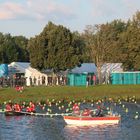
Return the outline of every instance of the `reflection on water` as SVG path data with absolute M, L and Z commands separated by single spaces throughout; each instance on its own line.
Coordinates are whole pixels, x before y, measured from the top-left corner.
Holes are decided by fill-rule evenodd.
M 117 125 L 110 125 L 104 126 L 106 125 L 102 125 L 98 126 L 94 126 L 96 127 L 88 126 L 84 126 L 80 127 L 76 126 L 66 126 L 64 129 L 64 134 L 66 137 L 66 139 L 71 140 L 107 140 L 108 138 L 112 139 L 116 139 L 118 138 L 118 134 L 119 134 L 121 130 L 119 126 Z
M 43 117 L 25 116 L 20 116 L 16 117 L 14 115 L 13 117 L 9 116 L 5 117 L 4 115 L 0 115 L 0 140 L 63 140 L 64 138 L 63 134 L 60 132 L 62 131 L 64 127 L 64 123 L 62 119 L 56 119 Z
M 71 126 L 65 125 L 64 120 L 61 118 L 51 118 L 35 116 L 8 116 L 6 118 L 4 114 L 0 114 L 0 140 L 139 140 L 140 138 L 140 119 L 134 119 L 134 113 L 140 109 L 135 106 L 136 105 L 125 105 L 129 108 L 129 112 L 127 114 L 123 109 L 123 108 L 118 105 L 115 109 L 118 112 L 122 115 L 122 119 L 120 124 L 116 125 L 103 125 L 91 127 L 92 126 Z

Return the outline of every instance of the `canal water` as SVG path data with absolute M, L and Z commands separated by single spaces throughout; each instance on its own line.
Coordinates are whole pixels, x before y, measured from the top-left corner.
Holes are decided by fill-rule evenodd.
M 0 114 L 0 140 L 140 140 L 140 119 L 135 119 L 136 112 L 140 113 L 140 109 L 137 105 L 133 104 L 128 104 L 128 103 L 124 106 L 128 108 L 128 113 L 125 112 L 125 108 L 120 105 L 115 106 L 114 108 L 117 112 L 121 114 L 121 120 L 120 124 L 116 125 L 110 125 L 88 126 L 70 126 L 65 124 L 64 120 L 60 117 L 51 118 L 40 116 L 5 116 L 4 114 Z

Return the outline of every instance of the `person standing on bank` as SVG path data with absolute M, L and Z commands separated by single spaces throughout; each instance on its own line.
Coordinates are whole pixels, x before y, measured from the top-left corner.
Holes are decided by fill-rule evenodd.
M 96 85 L 96 75 L 94 73 L 93 77 L 92 81 L 93 79 L 93 85 Z
M 86 81 L 86 87 L 90 86 L 89 85 L 89 76 L 87 74 Z

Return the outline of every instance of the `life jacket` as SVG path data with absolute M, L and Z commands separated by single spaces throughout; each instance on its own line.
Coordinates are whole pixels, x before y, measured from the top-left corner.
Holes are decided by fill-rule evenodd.
M 73 109 L 73 113 L 76 114 L 80 114 L 79 110 L 80 110 L 79 106 L 76 104 L 75 104 L 72 109 Z
M 36 111 L 35 110 L 35 105 L 33 103 L 30 105 L 31 111 L 32 112 Z
M 26 112 L 32 112 L 31 108 L 29 107 L 27 107 L 26 110 Z
M 5 106 L 7 112 L 8 111 L 12 111 L 12 106 L 11 108 L 10 104 L 8 104 Z
M 15 104 L 14 107 L 15 111 L 17 112 L 21 112 L 21 108 L 19 104 Z
M 85 110 L 82 114 L 82 116 L 89 116 L 90 114 L 90 110 L 86 109 L 88 110 Z
M 73 107 L 73 111 L 79 111 L 79 106 L 78 105 L 74 105 Z

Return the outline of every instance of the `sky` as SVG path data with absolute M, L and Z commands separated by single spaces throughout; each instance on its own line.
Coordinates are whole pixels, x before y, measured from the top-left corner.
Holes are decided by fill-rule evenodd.
M 83 32 L 86 26 L 87 25 L 91 25 L 100 24 L 113 21 L 115 19 L 121 19 L 125 21 L 126 21 L 131 18 L 136 12 L 136 11 L 140 10 L 140 0 L 0 0 L 0 32 L 4 33 L 10 33 L 10 34 L 15 36 L 20 35 L 22 35 L 28 38 L 33 37 L 41 32 L 42 32 L 43 28 L 47 25 L 48 21 L 52 21 L 53 23 L 58 25 L 60 24 L 68 28 L 72 31 L 76 31 Z

